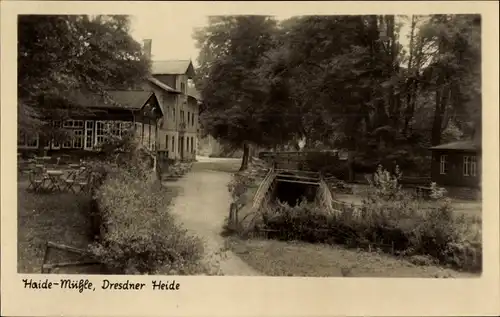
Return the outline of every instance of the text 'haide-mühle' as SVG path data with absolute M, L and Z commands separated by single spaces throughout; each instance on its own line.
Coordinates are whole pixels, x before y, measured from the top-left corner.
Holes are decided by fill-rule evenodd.
M 70 279 L 62 279 L 58 282 L 49 281 L 48 279 L 42 280 L 37 281 L 32 279 L 23 279 L 22 281 L 24 284 L 24 288 L 37 289 L 43 290 L 48 289 L 53 289 L 54 287 L 58 287 L 62 289 L 78 290 L 79 293 L 81 293 L 85 290 L 90 290 L 95 291 L 95 288 L 92 283 L 87 279 L 72 280 Z

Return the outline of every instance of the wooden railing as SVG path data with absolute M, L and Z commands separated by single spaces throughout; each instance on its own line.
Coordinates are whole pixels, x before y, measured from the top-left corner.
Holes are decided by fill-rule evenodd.
M 258 213 L 262 205 L 262 203 L 268 192 L 276 176 L 276 173 L 273 167 L 268 172 L 263 180 L 260 184 L 254 196 L 250 212 L 241 220 L 241 224 L 245 221 L 247 217 L 252 217 L 249 225 L 245 226 L 241 232 L 243 236 L 247 235 L 253 228 L 253 224 L 258 217 Z M 238 220 L 237 211 L 236 213 L 236 227 L 241 229 L 240 223 Z
M 320 177 L 319 187 L 318 190 L 316 198 L 319 205 L 323 207 L 326 212 L 331 214 L 334 213 L 338 213 L 342 211 L 337 209 L 333 208 L 333 201 L 334 201 L 329 187 L 323 178 L 324 177 Z
M 260 184 L 254 196 L 252 207 L 253 211 L 257 211 L 260 206 L 265 194 L 266 194 L 270 187 L 270 186 L 276 175 L 274 168 L 270 168 L 269 172 L 266 175 L 264 179 Z

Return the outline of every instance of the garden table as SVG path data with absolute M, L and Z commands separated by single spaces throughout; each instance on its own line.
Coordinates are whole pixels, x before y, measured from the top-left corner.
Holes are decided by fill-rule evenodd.
M 51 190 L 58 189 L 56 190 L 61 191 L 60 184 L 61 178 L 64 174 L 65 173 L 61 170 L 48 170 L 47 169 L 46 174 L 50 183 L 49 185 Z

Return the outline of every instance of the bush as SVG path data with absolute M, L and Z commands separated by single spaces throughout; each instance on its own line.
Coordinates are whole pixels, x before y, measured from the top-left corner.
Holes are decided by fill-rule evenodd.
M 398 182 L 402 176 L 397 167 L 395 175 L 391 174 L 379 167 L 373 178 L 368 195 L 359 208 L 348 208 L 338 214 L 327 214 L 316 205 L 304 202 L 295 207 L 279 204 L 275 208 L 264 211 L 264 227 L 272 230 L 268 237 L 284 240 L 301 240 L 313 243 L 334 243 L 357 247 L 365 247 L 369 245 L 396 254 L 412 257 L 430 257 L 439 263 L 473 271 L 481 270 L 481 253 L 480 232 L 470 238 L 472 222 L 464 217 L 457 217 L 454 213 L 450 201 L 444 197 L 444 190 L 439 188 L 435 184 L 431 184 L 433 201 L 431 205 L 419 200 L 402 190 Z
M 107 177 L 99 188 L 94 193 L 101 221 L 101 236 L 98 242 L 91 245 L 90 249 L 94 256 L 109 268 L 111 272 L 122 274 L 138 273 L 143 274 L 154 274 L 160 272 L 171 274 L 187 274 L 204 273 L 205 269 L 202 264 L 203 245 L 201 240 L 189 234 L 177 225 L 166 208 L 172 195 L 169 191 L 157 186 L 151 177 L 151 169 L 148 161 L 142 159 L 141 149 L 129 153 L 131 159 L 122 161 L 120 166 L 108 166 Z
M 251 184 L 255 183 L 255 178 L 253 175 L 244 173 L 235 173 L 231 181 L 228 185 L 228 189 L 231 194 L 232 201 L 238 205 L 242 205 L 246 202 L 243 201 L 244 196 Z

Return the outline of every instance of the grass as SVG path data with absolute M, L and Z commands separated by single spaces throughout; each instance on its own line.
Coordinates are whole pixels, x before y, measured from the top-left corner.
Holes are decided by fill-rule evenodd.
M 67 193 L 35 193 L 26 190 L 28 183 L 25 179 L 18 182 L 18 273 L 40 273 L 44 255 L 46 242 L 50 241 L 79 248 L 86 249 L 91 242 L 91 226 L 88 214 L 91 199 L 90 195 Z M 101 267 L 95 266 L 89 266 L 71 267 L 59 269 L 53 273 L 68 274 L 101 274 Z M 70 262 L 81 259 L 79 257 L 66 252 L 52 249 L 47 263 Z M 177 195 L 179 189 L 169 187 L 165 194 L 169 196 L 170 200 Z
M 87 214 L 91 199 L 89 195 L 68 193 L 35 193 L 27 191 L 27 182 L 20 181 L 18 185 L 18 273 L 40 273 L 45 251 L 45 245 L 47 241 L 64 244 L 75 247 L 85 249 L 90 242 L 90 223 Z M 52 256 L 48 258 L 48 263 L 73 261 L 75 257 L 60 251 L 51 252 Z M 68 273 L 94 273 L 95 267 L 70 268 Z
M 250 266 L 264 275 L 271 276 L 335 277 L 349 276 L 357 277 L 479 277 L 479 275 L 459 272 L 433 265 L 416 265 L 407 260 L 373 252 L 369 252 L 345 249 L 339 246 L 333 246 L 318 244 L 311 244 L 300 242 L 286 242 L 271 240 L 244 240 L 230 236 L 227 240 L 227 246 L 231 250 Z

